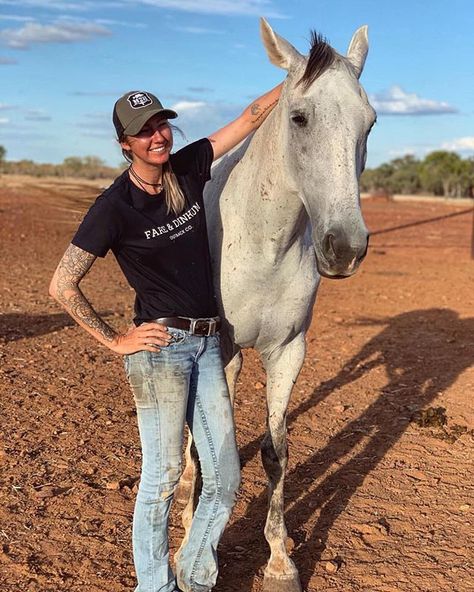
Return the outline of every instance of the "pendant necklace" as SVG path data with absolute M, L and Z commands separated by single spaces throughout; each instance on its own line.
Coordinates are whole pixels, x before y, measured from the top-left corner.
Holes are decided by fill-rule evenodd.
M 132 166 L 133 165 L 130 165 L 128 171 L 129 169 L 129 174 L 131 174 L 137 181 L 140 185 L 143 190 L 147 193 L 149 193 L 146 189 L 144 185 L 152 186 L 153 187 L 157 189 L 157 193 L 159 193 L 163 190 L 163 186 L 162 182 L 156 183 L 151 183 L 146 181 L 139 176 L 135 171 Z

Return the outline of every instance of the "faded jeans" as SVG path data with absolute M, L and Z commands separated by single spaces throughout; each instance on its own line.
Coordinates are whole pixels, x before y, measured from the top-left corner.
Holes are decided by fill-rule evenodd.
M 216 548 L 231 513 L 240 480 L 240 466 L 236 444 L 232 409 L 220 354 L 219 335 L 200 337 L 183 330 L 169 328 L 174 339 L 172 343 L 157 353 L 144 351 L 125 356 L 125 367 L 135 400 L 142 451 L 142 473 L 134 511 L 132 536 L 134 561 L 138 584 L 134 592 L 174 592 L 178 587 L 169 563 L 168 518 L 174 492 L 182 472 L 182 451 L 185 421 L 189 426 L 199 456 L 203 485 L 187 542 L 181 551 L 177 567 L 177 583 L 184 592 L 208 592 L 215 585 L 218 569 Z

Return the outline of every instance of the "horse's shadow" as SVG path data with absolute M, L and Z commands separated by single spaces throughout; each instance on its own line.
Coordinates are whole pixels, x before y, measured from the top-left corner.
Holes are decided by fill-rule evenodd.
M 474 318 L 460 319 L 456 312 L 446 309 L 429 309 L 407 312 L 382 321 L 360 320 L 362 324 L 384 325 L 383 330 L 374 337 L 349 361 L 335 378 L 319 385 L 308 399 L 288 415 L 288 424 L 323 400 L 336 389 L 360 379 L 374 367 L 383 366 L 389 379 L 372 405 L 335 435 L 328 444 L 287 474 L 286 501 L 293 504 L 286 514 L 287 529 L 297 544 L 292 557 L 300 571 L 303 587 L 307 587 L 312 574 L 324 548 L 333 523 L 345 509 L 352 496 L 362 484 L 364 480 L 405 432 L 415 411 L 428 405 L 442 392 L 451 386 L 463 371 L 471 366 L 474 360 L 473 336 L 474 332 Z M 264 525 L 267 509 L 266 491 L 250 502 L 245 516 L 238 520 L 228 529 L 224 540 L 232 539 L 232 545 L 246 546 L 250 523 Z M 262 550 L 257 557 L 246 556 L 246 561 L 239 560 L 239 581 L 242 589 L 250 589 L 253 578 L 268 558 L 267 547 L 262 535 Z M 232 582 L 233 561 L 228 561 L 221 571 L 220 583 Z M 256 439 L 243 448 L 243 459 L 256 452 L 259 443 Z M 318 508 L 321 512 L 312 532 L 305 534 L 308 522 Z M 337 461 L 340 465 L 338 469 L 323 477 Z M 318 478 L 321 482 L 316 486 L 311 485 Z M 340 464 L 350 454 L 351 458 Z

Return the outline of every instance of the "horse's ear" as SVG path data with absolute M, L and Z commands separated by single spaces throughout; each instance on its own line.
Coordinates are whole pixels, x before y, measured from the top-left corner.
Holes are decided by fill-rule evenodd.
M 355 32 L 349 45 L 347 52 L 347 57 L 353 66 L 357 76 L 359 78 L 362 72 L 368 52 L 368 26 L 364 25 Z
M 287 41 L 274 32 L 273 30 L 266 20 L 262 17 L 260 20 L 260 28 L 261 36 L 269 58 L 272 64 L 284 69 L 289 70 L 291 66 L 304 59 L 302 55 Z

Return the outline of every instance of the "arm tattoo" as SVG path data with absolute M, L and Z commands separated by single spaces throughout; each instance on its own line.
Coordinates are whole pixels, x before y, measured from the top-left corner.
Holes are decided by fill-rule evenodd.
M 260 106 L 259 103 L 253 103 L 250 110 L 252 115 L 258 115 L 260 110 Z
M 256 123 L 265 116 L 269 109 L 270 111 L 278 101 L 278 99 L 267 105 L 262 109 L 258 103 L 254 103 L 251 107 L 251 114 L 255 116 L 255 119 L 252 120 L 252 123 Z
M 93 309 L 79 288 L 79 283 L 89 270 L 96 258 L 96 256 L 85 251 L 71 244 L 67 249 L 58 267 L 57 274 L 57 286 L 58 300 L 74 318 L 100 334 L 106 340 L 110 342 L 114 339 L 116 335 L 115 331 L 102 320 Z

